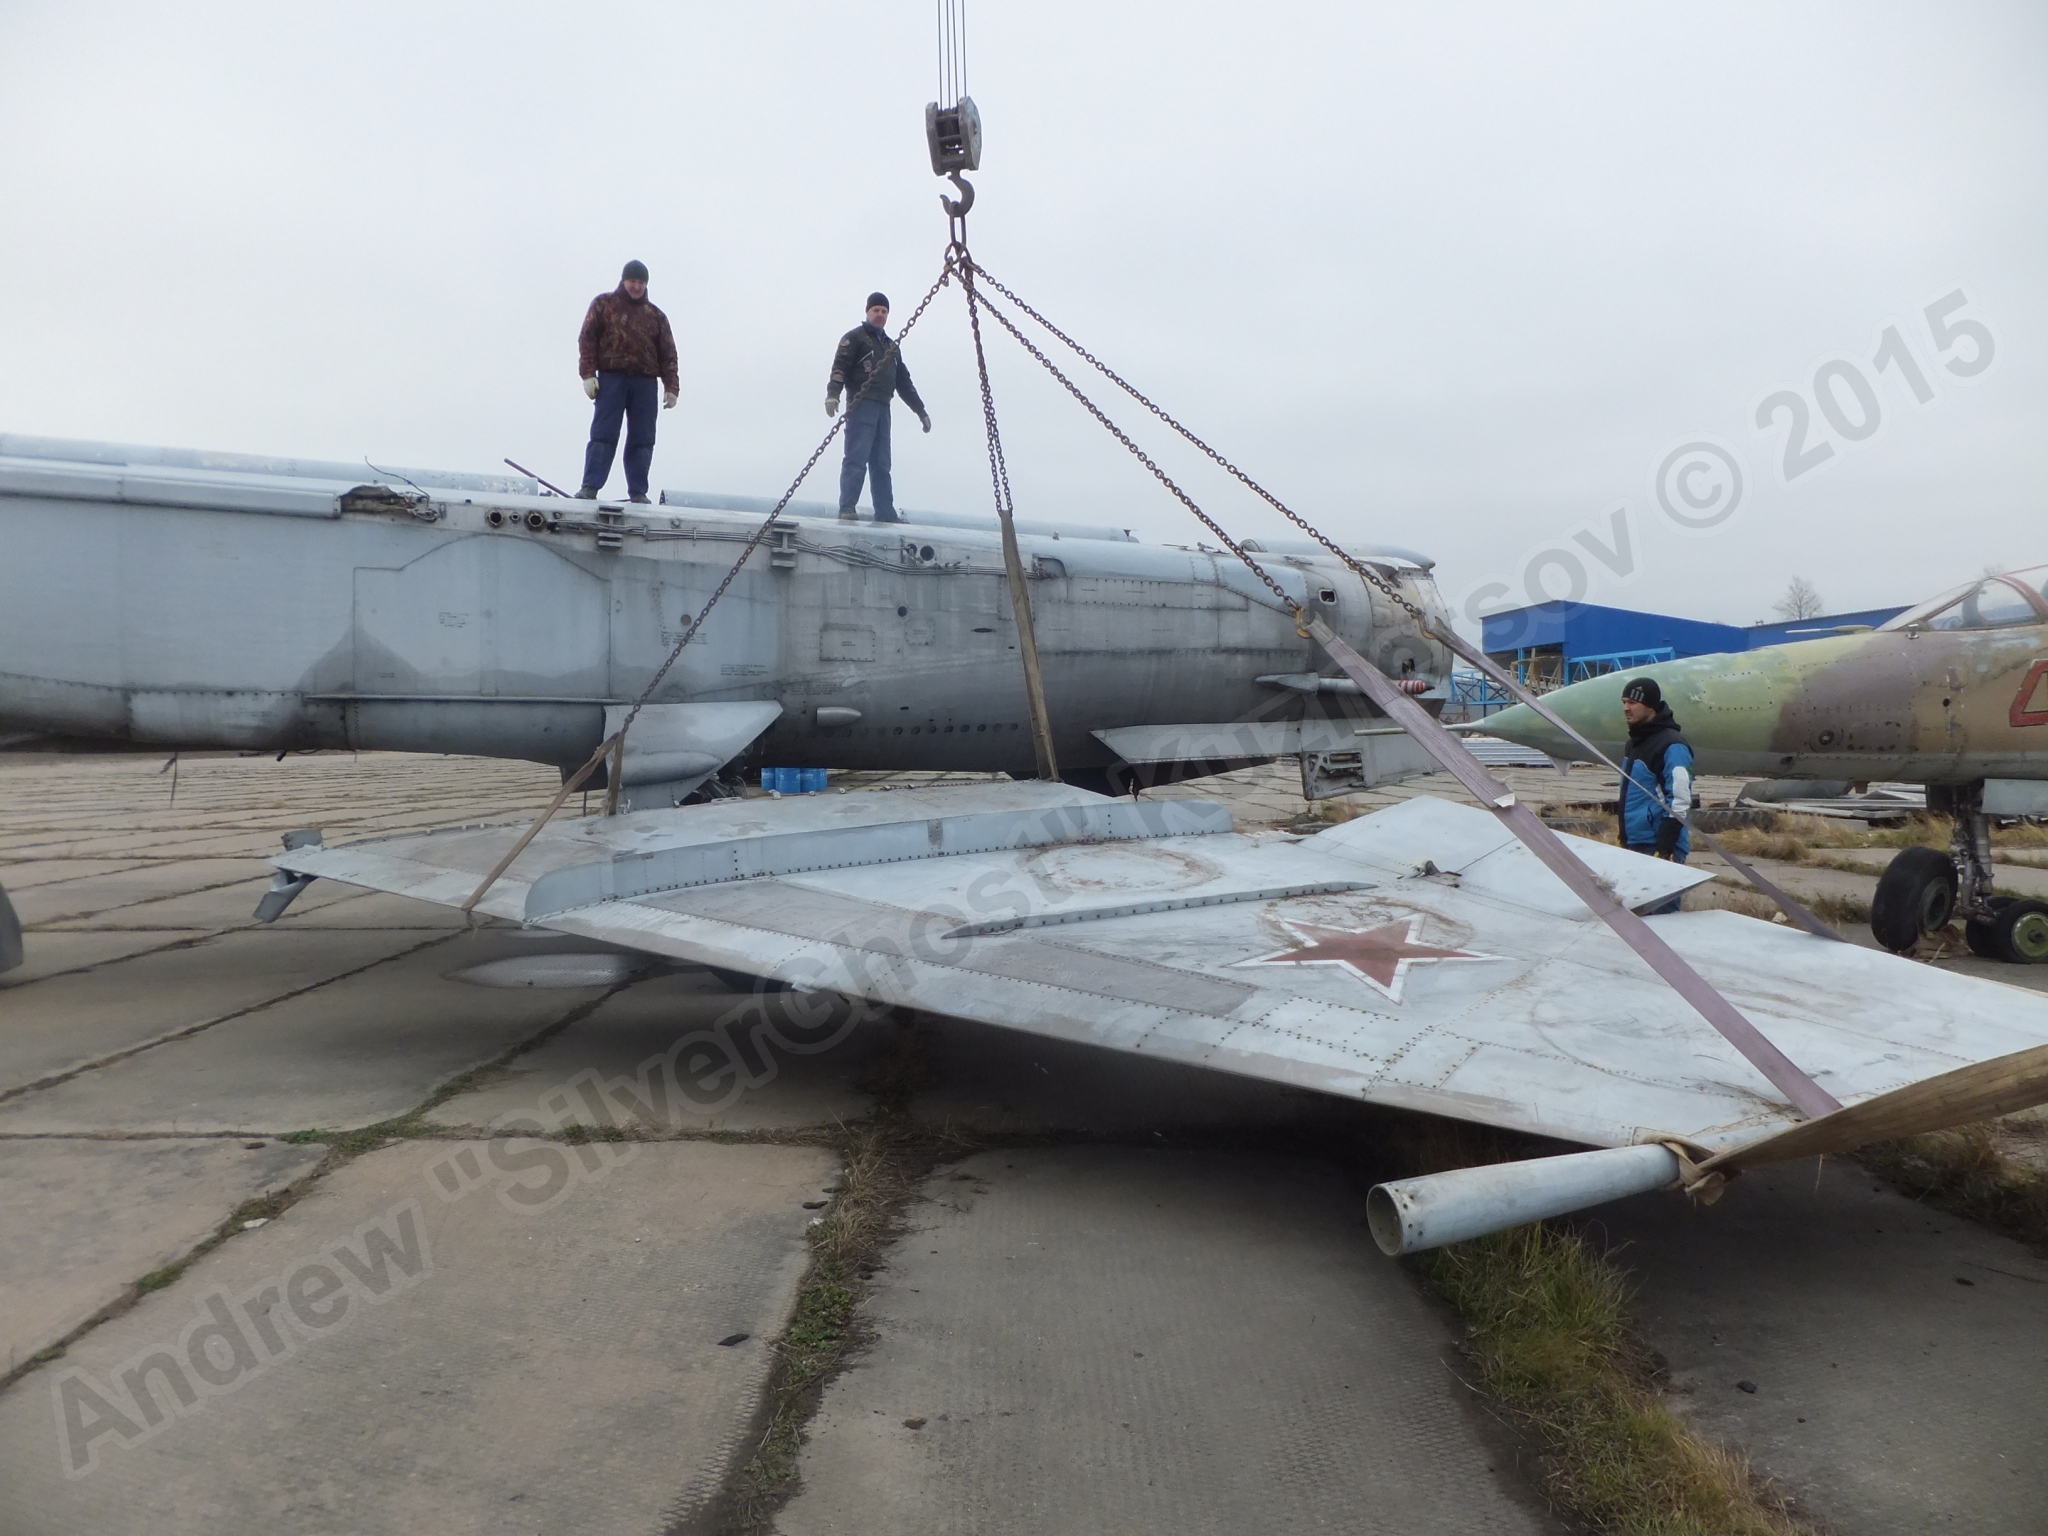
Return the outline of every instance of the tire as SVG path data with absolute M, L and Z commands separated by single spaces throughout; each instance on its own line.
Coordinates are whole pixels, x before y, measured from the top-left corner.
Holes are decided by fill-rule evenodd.
M 2048 963 L 2048 902 L 2036 900 L 2015 900 L 1999 911 L 1993 921 L 2000 957 L 2012 963 L 2027 964 Z
M 2013 899 L 2008 897 L 1992 897 L 1983 915 L 1969 918 L 1965 924 L 1965 941 L 1971 953 L 1982 958 L 1996 960 L 2003 958 L 1996 931 L 1996 917 Z
M 1930 848 L 1911 847 L 1900 850 L 1880 878 L 1872 905 L 1870 924 L 1874 936 L 1883 947 L 1901 954 L 1912 949 L 1922 935 L 1946 926 L 1955 910 L 1959 881 L 1954 865 L 1946 853 Z

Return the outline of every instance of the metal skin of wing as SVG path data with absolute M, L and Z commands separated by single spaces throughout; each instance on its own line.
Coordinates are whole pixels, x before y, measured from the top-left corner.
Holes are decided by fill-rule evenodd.
M 1119 802 L 1056 784 L 1016 784 L 701 806 L 548 827 L 484 901 L 484 912 L 681 961 L 1360 1099 L 1615 1149 L 1668 1140 L 1692 1159 L 1753 1145 L 1802 1121 L 1797 1111 L 1643 965 L 1538 859 L 1485 811 L 1424 796 L 1309 837 L 1233 832 L 1223 808 L 1199 801 Z M 1720 911 L 1649 918 L 1658 933 L 1835 1098 L 1851 1108 L 1931 1079 L 2048 1045 L 2048 998 Z M 279 855 L 279 869 L 457 905 L 521 830 L 505 827 L 410 835 Z M 1574 850 L 1633 910 L 1648 910 L 1707 876 L 1601 844 L 1570 838 Z

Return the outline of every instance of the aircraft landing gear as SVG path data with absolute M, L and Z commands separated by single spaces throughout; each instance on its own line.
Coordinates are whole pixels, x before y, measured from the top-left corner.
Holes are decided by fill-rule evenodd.
M 1957 915 L 1964 921 L 1966 943 L 1974 955 L 2023 964 L 2048 963 L 2048 902 L 1995 896 L 1989 818 L 1982 809 L 1983 784 L 1979 782 L 1960 786 L 1929 786 L 1929 810 L 1954 815 L 1955 829 L 1948 855 L 1919 847 L 1902 849 L 1882 876 L 1872 905 L 1871 928 L 1879 942 L 1896 953 L 1909 951 L 1923 934 L 1939 930 Z

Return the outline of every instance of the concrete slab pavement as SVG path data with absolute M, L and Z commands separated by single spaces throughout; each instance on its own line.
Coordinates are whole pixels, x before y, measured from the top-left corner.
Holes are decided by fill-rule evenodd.
M 505 1118 L 555 1120 L 542 1103 L 577 1076 L 593 1071 L 606 1081 L 633 1079 L 632 1093 L 600 1093 L 601 1113 L 574 1092 L 562 1100 L 574 1122 L 663 1132 L 752 1131 L 825 1126 L 871 1114 L 874 1098 L 861 1086 L 886 1058 L 896 1026 L 886 1018 L 861 1025 L 823 1050 L 791 1051 L 778 1043 L 771 1026 L 787 1021 L 786 996 L 740 996 L 707 972 L 649 978 L 605 999 L 596 1009 L 507 1065 L 496 1079 L 431 1110 L 429 1121 L 452 1127 L 491 1127 Z M 704 1070 L 691 1074 L 672 1053 L 688 1037 L 710 1031 L 727 1043 Z M 811 1030 L 793 1030 L 779 1037 L 814 1044 L 831 1038 Z
M 515 954 L 534 953 L 536 943 L 498 929 L 451 936 L 384 930 L 240 934 L 185 953 L 203 955 L 238 938 L 253 946 L 391 949 L 411 952 L 223 1021 L 162 1051 L 143 1053 L 0 1104 L 0 1134 L 49 1135 L 101 1131 L 282 1133 L 306 1128 L 350 1129 L 394 1117 L 416 1106 L 446 1079 L 501 1055 L 604 992 L 601 987 L 568 990 L 482 989 L 445 979 L 449 972 Z M 555 947 L 585 947 L 577 941 L 555 940 Z
M 179 1279 L 0 1394 L 0 1536 L 52 1536 L 85 1530 L 202 1536 L 228 1532 L 460 1533 L 649 1536 L 702 1509 L 724 1477 L 750 1421 L 807 1258 L 805 1201 L 834 1179 L 834 1156 L 816 1149 L 684 1143 L 632 1146 L 624 1163 L 574 1178 L 554 1202 L 524 1215 L 482 1186 L 443 1201 L 422 1171 L 429 1160 L 489 1150 L 478 1143 L 431 1143 L 373 1152 L 324 1179 L 274 1222 L 222 1244 Z M 56 1397 L 60 1383 L 84 1381 L 118 1404 L 122 1369 L 154 1348 L 167 1351 L 143 1387 L 160 1395 L 156 1433 L 110 1431 L 92 1442 L 93 1471 L 68 1477 Z M 247 1355 L 217 1341 L 211 1360 L 223 1388 L 195 1386 L 186 1330 L 208 1319 L 207 1295 L 220 1298 Z M 172 1413 L 172 1371 L 191 1389 L 195 1405 Z M 260 1291 L 288 1274 L 282 1300 Z M 280 1355 L 261 1329 L 295 1345 Z
M 0 990 L 156 950 L 210 937 L 206 930 L 136 930 L 87 931 L 40 930 L 27 946 L 23 965 L 0 974 Z
M 1710 1436 L 1745 1449 L 1759 1468 L 1797 1493 L 1801 1506 L 1829 1528 L 1862 1536 L 2029 1532 L 2048 1528 L 2048 1265 L 2017 1244 L 1890 1192 L 1853 1162 L 1828 1159 L 1747 1173 L 1713 1208 L 1658 1194 L 1615 1204 L 1596 1213 L 1595 1231 L 1626 1247 L 1622 1257 L 1640 1282 L 1635 1306 L 1645 1337 L 1665 1358 L 1687 1412 Z
M 7 989 L 0 1004 L 0 1092 L 15 1089 L 140 1046 L 300 993 L 384 961 L 438 935 L 403 931 L 367 930 L 358 932 L 314 933 L 245 932 L 217 936 L 187 947 L 168 949 Z M 29 934 L 26 943 L 32 962 L 40 953 L 40 934 Z
M 11 1371 L 118 1300 L 139 1277 L 184 1258 L 243 1203 L 287 1187 L 317 1168 L 327 1152 L 325 1146 L 215 1138 L 141 1140 L 0 1140 L 0 1211 L 4 1211 L 5 1237 L 0 1243 L 0 1375 Z
M 201 859 L 141 864 L 122 871 L 41 885 L 30 885 L 10 896 L 25 930 L 63 921 L 98 917 L 143 903 L 268 878 L 268 869 L 253 861 L 238 859 Z M 195 926 L 189 923 L 166 926 Z
M 1280 1532 L 1550 1532 L 1559 1528 L 1515 1491 L 1506 1452 L 1449 1367 L 1451 1330 L 1364 1232 L 1362 1196 L 1325 1165 L 1265 1157 L 1087 1147 L 982 1153 L 932 1181 L 880 1277 L 870 1310 L 877 1341 L 858 1366 L 829 1385 L 799 1461 L 803 1486 L 775 1524 L 779 1536 L 970 1530 L 981 1536 Z

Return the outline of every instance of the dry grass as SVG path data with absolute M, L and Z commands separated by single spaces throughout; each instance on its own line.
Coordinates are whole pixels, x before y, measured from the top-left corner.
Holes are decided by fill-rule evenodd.
M 1858 1157 L 1907 1195 L 1973 1219 L 2038 1248 L 2048 1249 L 2048 1123 L 2030 1114 L 1967 1125 L 1865 1148 Z
M 1768 830 L 1750 827 L 1738 827 L 1714 834 L 1715 840 L 1733 852 L 1745 858 L 1760 858 L 1796 863 L 1807 857 L 1811 845 L 1803 835 L 1785 828 L 1782 824 L 1778 829 Z M 1817 818 L 1784 818 L 1785 821 L 1811 821 Z
M 1421 1266 L 1432 1285 L 1456 1307 L 1466 1323 L 1466 1346 L 1485 1387 L 1543 1446 L 1542 1486 L 1550 1498 L 1598 1531 L 1656 1536 L 1785 1536 L 1807 1530 L 1738 1455 L 1698 1438 L 1661 1398 L 1647 1358 L 1628 1333 L 1629 1287 L 1623 1270 L 1578 1234 L 1534 1224 L 1436 1251 Z
M 1767 922 L 1782 920 L 1778 907 L 1771 899 L 1747 885 L 1716 877 L 1712 882 L 1689 889 L 1682 897 L 1682 911 L 1725 910 Z

